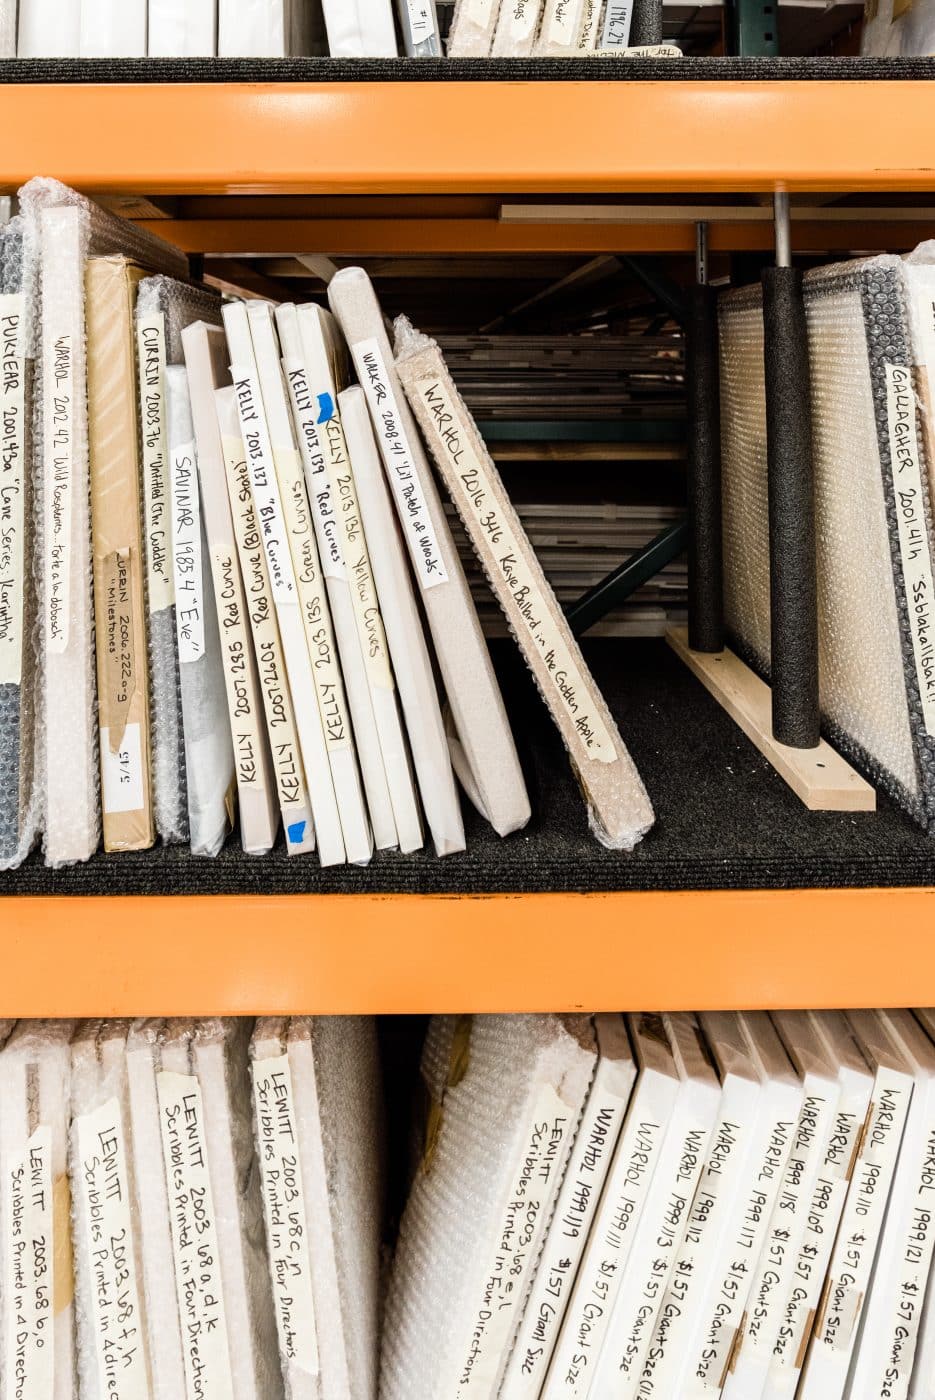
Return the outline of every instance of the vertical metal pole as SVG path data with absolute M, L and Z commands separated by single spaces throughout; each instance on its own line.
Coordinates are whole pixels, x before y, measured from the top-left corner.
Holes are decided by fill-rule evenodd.
M 719 352 L 716 293 L 708 284 L 708 232 L 706 222 L 696 224 L 696 284 L 692 289 L 686 335 L 686 383 L 688 414 L 688 477 L 689 537 L 688 560 L 689 588 L 689 646 L 697 652 L 718 653 L 724 648 Z

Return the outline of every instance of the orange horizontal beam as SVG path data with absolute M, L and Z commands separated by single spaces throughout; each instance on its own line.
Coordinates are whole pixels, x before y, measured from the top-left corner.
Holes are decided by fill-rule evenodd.
M 36 173 L 55 175 L 86 190 L 151 194 L 196 193 L 534 193 L 756 191 L 935 190 L 930 134 L 935 130 L 935 84 L 923 81 L 609 82 L 470 82 L 135 85 L 0 85 L 0 124 L 6 132 L 0 177 L 9 189 Z
M 297 253 L 323 252 L 333 256 L 351 256 L 435 254 L 658 253 L 689 254 L 695 247 L 695 226 L 690 222 L 598 224 L 517 224 L 488 220 L 453 219 L 212 219 L 143 221 L 141 226 L 189 251 L 224 256 L 286 256 Z M 792 225 L 793 248 L 799 252 L 848 252 L 852 250 L 907 250 L 935 234 L 935 215 L 931 221 L 861 223 L 795 221 Z M 710 224 L 709 249 L 713 252 L 772 251 L 774 235 L 772 225 L 740 221 Z
M 0 900 L 3 947 L 0 1016 L 61 1016 L 568 1010 L 886 1006 L 935 1004 L 935 941 L 931 937 L 935 889 L 649 893 L 467 897 L 349 896 L 119 898 L 7 897 Z

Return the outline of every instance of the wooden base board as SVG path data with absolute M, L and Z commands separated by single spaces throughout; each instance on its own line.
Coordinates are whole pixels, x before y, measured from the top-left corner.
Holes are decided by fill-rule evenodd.
M 671 628 L 667 633 L 667 642 L 807 807 L 817 811 L 872 811 L 876 809 L 876 791 L 823 739 L 815 749 L 802 750 L 788 747 L 777 742 L 771 733 L 771 692 L 769 687 L 730 650 L 712 654 L 694 652 L 689 648 L 687 628 Z

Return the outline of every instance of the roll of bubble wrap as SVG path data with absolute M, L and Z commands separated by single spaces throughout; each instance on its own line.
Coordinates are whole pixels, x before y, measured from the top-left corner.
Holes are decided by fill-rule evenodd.
M 935 816 L 935 674 L 923 640 L 932 623 L 933 557 L 927 464 L 917 404 L 905 265 L 890 256 L 829 266 L 807 274 L 804 286 L 810 352 L 818 571 L 820 692 L 823 725 L 835 745 L 927 829 Z M 762 313 L 759 287 L 728 293 L 720 307 L 722 398 L 725 586 L 726 621 L 742 653 L 763 673 L 769 669 L 769 571 Z M 898 512 L 896 492 L 909 492 Z
M 36 581 L 33 564 L 33 489 L 31 451 L 35 346 L 31 331 L 37 312 L 34 260 L 26 260 L 23 219 L 16 217 L 0 233 L 0 331 L 4 368 L 2 393 L 3 413 L 0 522 L 3 528 L 3 544 L 0 555 L 4 584 L 0 602 L 0 870 L 20 864 L 35 843 L 40 821 L 40 795 L 36 777 L 36 704 L 40 658 L 37 646 Z
M 53 867 L 85 860 L 97 849 L 100 832 L 100 787 L 92 604 L 85 320 L 85 264 L 88 256 L 121 253 L 145 266 L 184 275 L 188 265 L 182 253 L 52 180 L 34 179 L 20 191 L 29 279 L 38 276 L 40 314 L 32 329 L 34 350 L 38 355 L 33 451 L 36 555 L 41 567 L 39 630 L 44 666 L 37 719 L 41 731 L 39 777 L 44 793 L 46 861 Z
M 432 1103 L 426 1149 L 405 1210 L 389 1289 L 383 1339 L 381 1394 L 384 1400 L 411 1400 L 415 1396 L 473 1397 L 495 1400 L 544 1232 L 547 1227 L 595 1066 L 594 1030 L 587 1017 L 519 1016 L 433 1017 L 424 1050 L 422 1072 Z M 537 1172 L 539 1210 L 522 1216 L 528 1243 L 520 1245 L 516 1203 L 526 1192 L 519 1184 L 530 1170 Z M 488 1306 L 493 1292 L 501 1302 L 498 1310 Z

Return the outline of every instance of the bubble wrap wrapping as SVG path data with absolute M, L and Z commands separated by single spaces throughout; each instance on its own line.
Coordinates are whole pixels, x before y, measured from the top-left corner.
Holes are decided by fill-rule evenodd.
M 125 1020 L 83 1022 L 76 1032 L 71 1046 L 72 1080 L 71 1169 L 80 1400 L 104 1400 L 117 1393 L 150 1394 L 149 1332 L 144 1303 L 140 1220 L 131 1147 L 126 1045 L 130 1023 Z
M 162 593 L 159 598 L 149 597 L 149 648 L 151 695 L 151 732 L 155 818 L 158 833 L 166 843 L 188 841 L 190 834 L 182 717 L 182 703 L 174 602 L 161 608 L 153 603 L 166 601 Z M 182 330 L 197 321 L 220 325 L 220 298 L 210 292 L 161 274 L 142 281 L 137 292 L 137 328 L 161 318 L 164 330 L 166 365 L 183 364 Z M 149 570 L 153 569 L 153 534 L 149 528 L 143 528 Z M 147 417 L 145 402 L 142 416 L 145 446 Z M 162 421 L 165 428 L 165 390 L 162 386 Z M 167 458 L 167 441 L 163 439 L 162 455 Z
M 0 1357 L 3 1365 L 3 1395 L 16 1395 L 16 1373 L 25 1371 L 35 1392 L 51 1400 L 73 1400 L 77 1394 L 70 1205 L 67 1171 L 68 1139 L 71 1111 L 71 1068 L 70 1043 L 75 1024 L 69 1020 L 18 1021 L 0 1053 L 0 1136 L 3 1189 L 0 1193 L 0 1231 L 4 1240 L 12 1238 L 11 1209 L 24 1216 L 34 1252 L 28 1262 L 33 1274 L 24 1283 L 6 1260 L 13 1286 L 0 1286 Z M 11 1324 L 10 1308 L 16 1309 L 17 1326 L 23 1317 L 28 1335 L 12 1357 L 5 1352 Z M 20 1185 L 28 1179 L 34 1190 L 27 1196 Z
M 196 488 L 195 496 L 198 519 L 195 528 L 200 534 L 200 604 L 203 644 L 198 658 L 186 660 L 180 650 L 179 665 L 182 706 L 189 826 L 192 855 L 217 857 L 231 828 L 235 767 L 215 598 L 210 567 L 210 557 Z M 170 455 L 187 455 L 196 481 L 194 432 L 187 376 L 183 366 L 171 365 L 166 370 L 168 443 Z M 181 636 L 177 609 L 177 636 Z
M 447 49 L 448 57 L 485 57 L 490 55 L 502 0 L 457 0 L 450 28 Z
M 820 697 L 824 727 L 834 745 L 926 827 L 931 825 L 935 787 L 935 753 L 928 733 L 914 652 L 894 492 L 887 401 L 887 364 L 908 367 L 914 363 L 902 265 L 895 256 L 828 266 L 805 276 L 805 295 L 811 365 L 819 608 Z M 769 570 L 762 306 L 759 286 L 727 294 L 720 307 L 722 399 L 725 597 L 727 623 L 742 653 L 763 673 L 769 668 Z M 928 490 L 921 437 L 913 412 L 906 426 L 907 449 L 922 471 L 908 528 L 918 529 L 918 554 L 927 561 L 931 548 Z
M 31 296 L 37 278 L 40 315 L 32 320 L 33 353 L 37 355 L 33 453 L 35 551 L 42 570 L 38 632 L 45 662 L 38 705 L 40 737 L 37 773 L 44 792 L 46 862 L 54 867 L 88 859 L 98 846 L 101 820 L 92 595 L 84 287 L 86 257 L 120 253 L 150 268 L 184 275 L 188 267 L 184 255 L 126 221 L 104 211 L 56 181 L 36 178 L 21 189 L 26 277 Z
M 560 732 L 587 801 L 591 830 L 608 848 L 632 850 L 651 827 L 655 817 L 643 783 L 541 567 L 494 462 L 435 342 L 415 331 L 403 316 L 396 321 L 396 367 L 414 414 L 511 631 Z M 506 569 L 502 562 L 507 556 L 512 561 Z
M 304 1206 L 309 1228 L 312 1315 L 303 1319 L 317 1339 L 318 1374 L 288 1359 L 280 1343 L 288 1400 L 376 1400 L 377 1382 L 383 1168 L 381 1149 L 384 1138 L 380 1066 L 375 1021 L 369 1017 L 299 1017 L 266 1019 L 257 1023 L 251 1050 L 256 1074 L 262 1082 L 264 1064 L 281 1064 L 280 1057 L 287 1056 L 292 1090 L 290 1117 L 296 1135 Z M 308 1352 L 307 1337 L 292 1347 L 294 1355 Z M 302 1326 L 294 1296 L 293 1326 Z
M 5 496 L 0 515 L 6 537 L 13 525 L 21 542 L 22 558 L 17 563 L 16 552 L 5 545 L 0 556 L 5 578 L 20 577 L 21 589 L 3 597 L 3 633 L 0 652 L 0 869 L 10 869 L 20 864 L 35 843 L 40 819 L 38 786 L 35 782 L 35 703 L 40 659 L 37 644 L 36 590 L 31 469 L 31 424 L 33 408 L 34 349 L 29 328 L 36 316 L 35 279 L 25 261 L 23 220 L 17 216 L 0 233 L 0 290 L 5 298 L 20 298 L 6 303 L 4 316 L 19 315 L 18 345 L 20 365 L 12 380 L 5 377 L 2 482 Z M 10 433 L 10 412 L 15 412 L 19 426 Z M 3 321 L 5 359 L 9 320 Z
M 381 1400 L 464 1400 L 464 1396 L 492 1400 L 496 1397 L 533 1269 L 549 1219 L 593 1073 L 595 1061 L 593 1028 L 587 1017 L 519 1016 L 433 1017 L 424 1050 L 422 1071 L 433 1105 L 425 1156 L 416 1176 L 403 1219 L 387 1301 L 381 1376 Z M 539 1204 L 534 1246 L 527 1249 L 522 1286 L 509 1295 L 505 1286 L 517 1261 L 517 1207 L 527 1195 L 530 1160 L 537 1177 Z M 543 1166 L 544 1144 L 562 1117 L 568 1126 L 549 1173 Z M 541 1138 L 529 1125 L 549 1125 Z
M 254 1145 L 248 1063 L 248 1050 L 252 1023 L 246 1020 L 210 1019 L 201 1021 L 173 1020 L 166 1023 L 162 1053 L 162 1069 L 193 1076 L 198 1082 L 203 1102 L 203 1130 L 219 1251 L 219 1269 L 229 1353 L 233 1400 L 283 1400 L 284 1392 L 280 1370 L 265 1242 L 258 1167 Z

